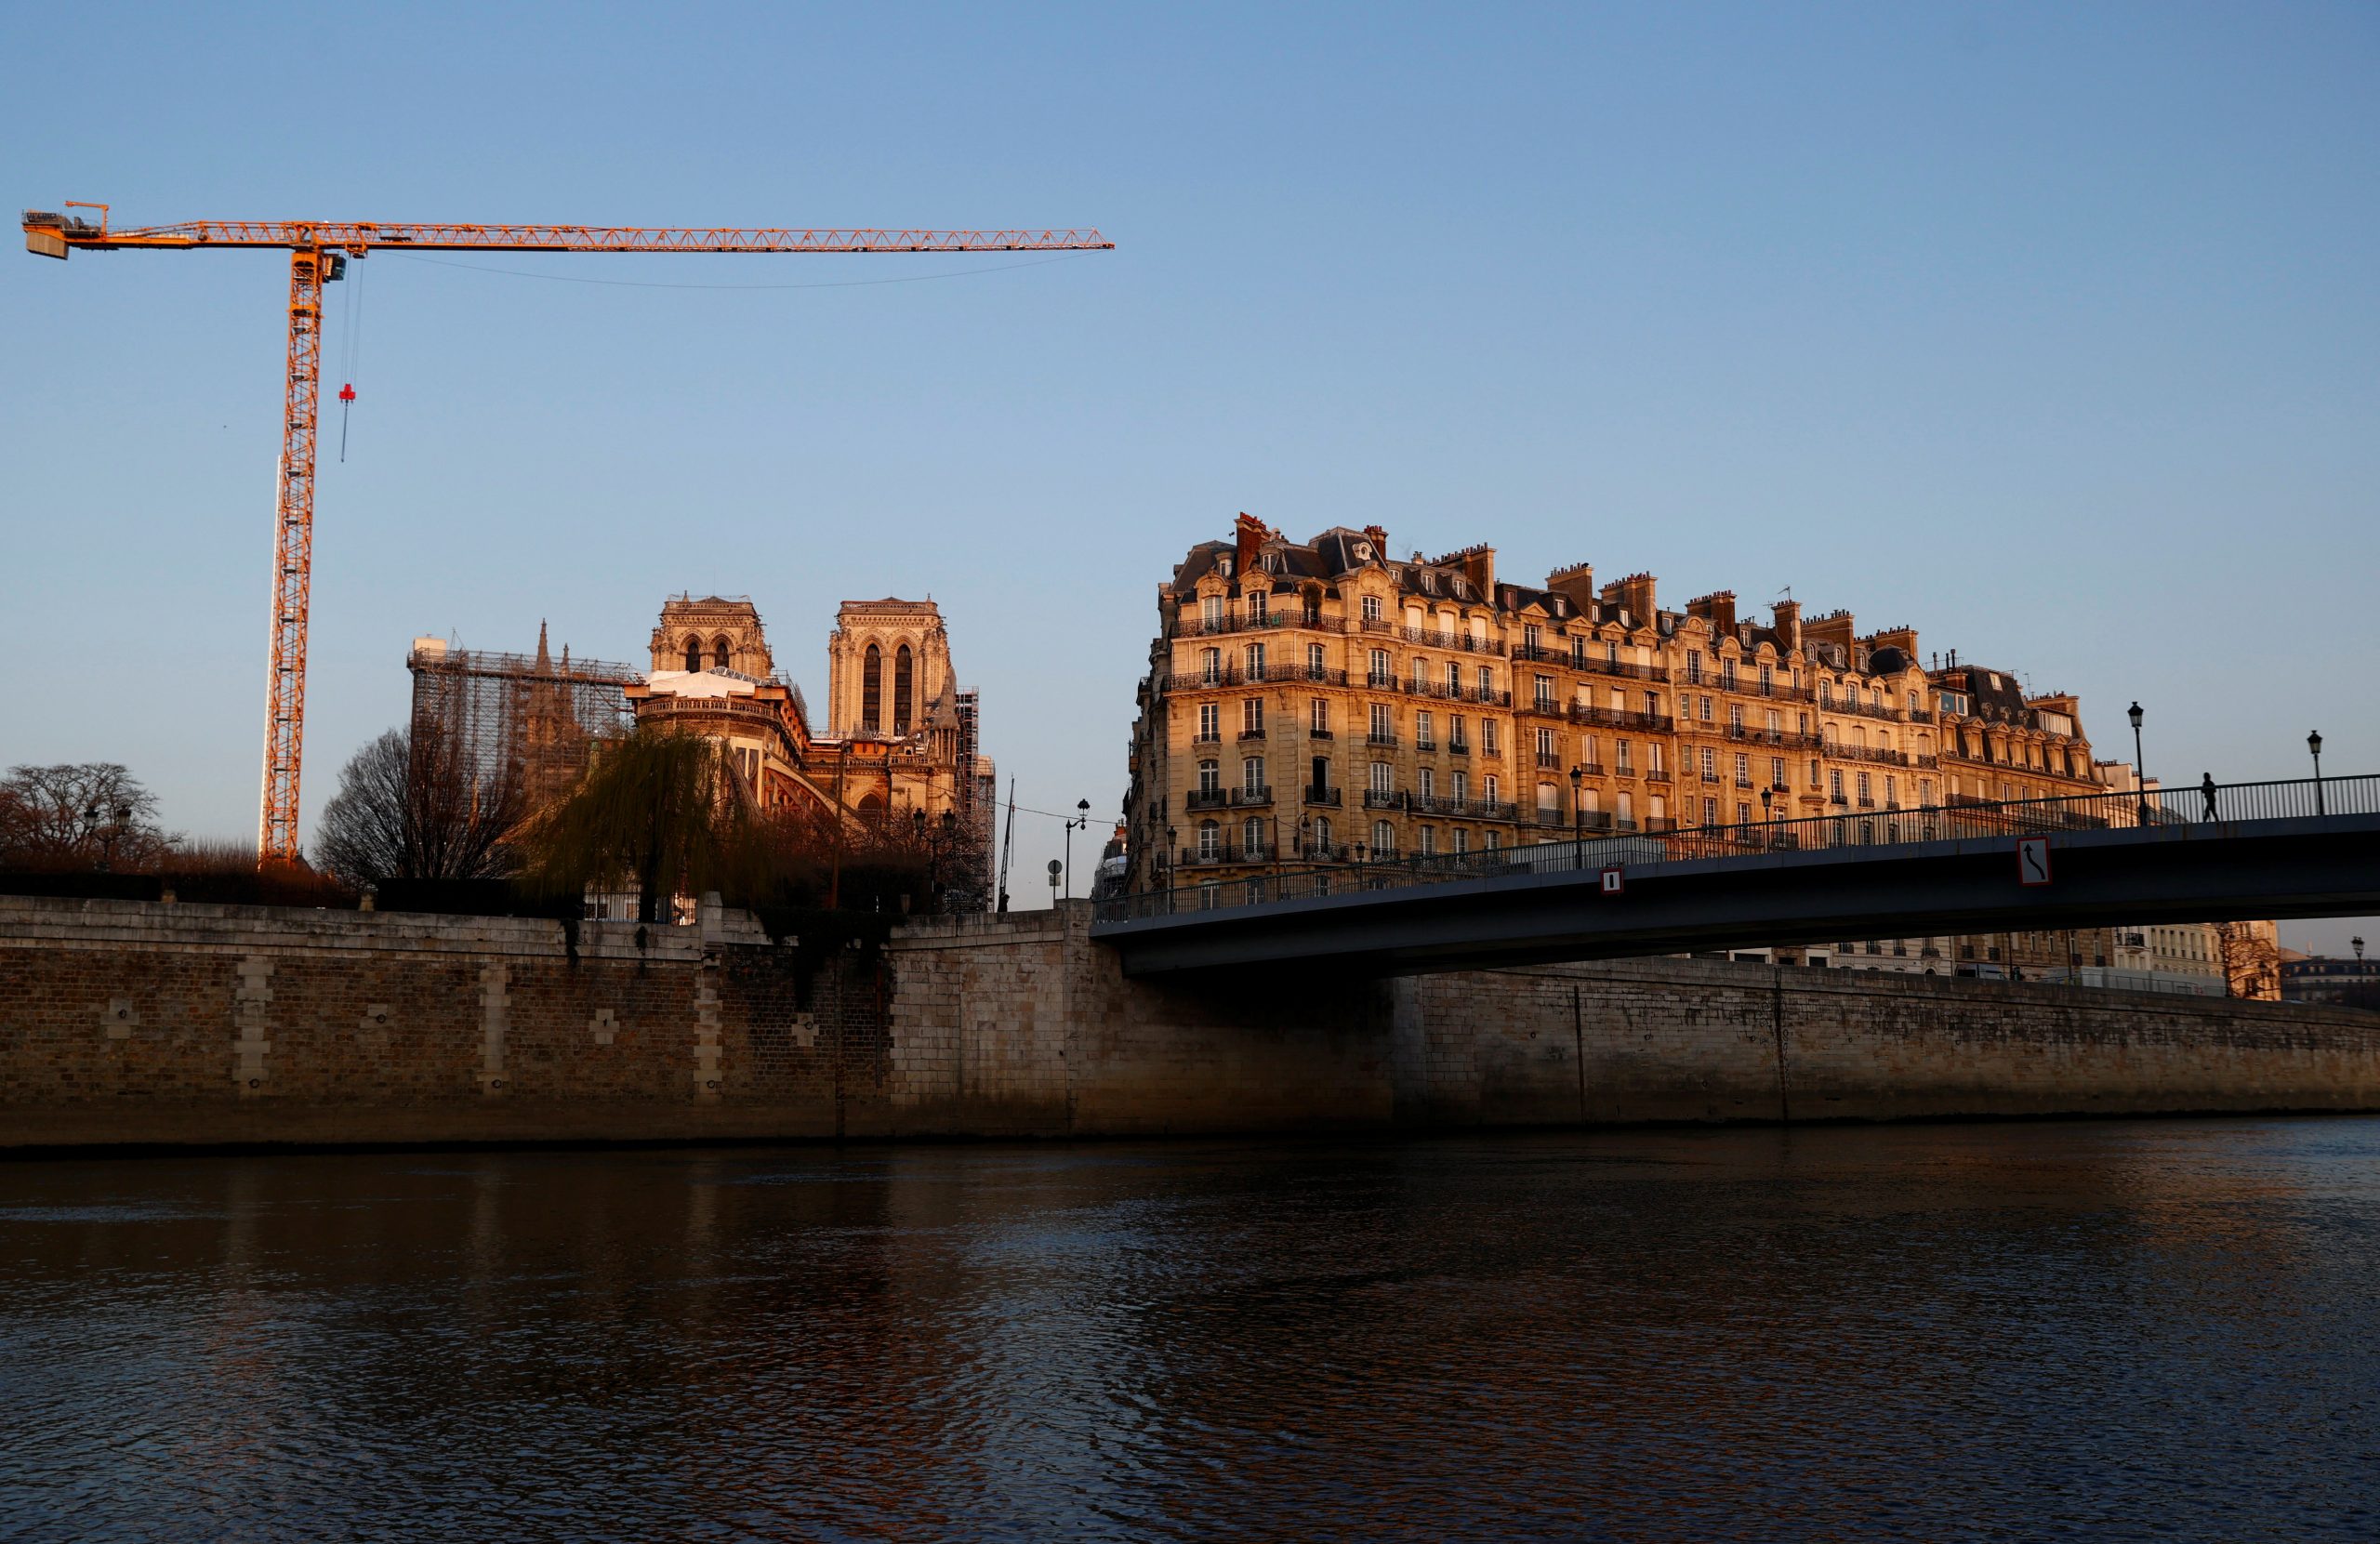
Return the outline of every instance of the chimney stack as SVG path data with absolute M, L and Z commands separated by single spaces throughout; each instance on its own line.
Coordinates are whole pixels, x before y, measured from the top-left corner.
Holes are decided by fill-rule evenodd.
M 1582 614 L 1589 614 L 1597 598 L 1592 563 L 1580 563 L 1553 570 L 1547 577 L 1546 587 L 1569 599 Z
M 1734 634 L 1736 627 L 1736 596 L 1732 590 L 1723 590 L 1688 601 L 1687 614 L 1707 618 L 1712 625 L 1715 637 Z
M 1257 558 L 1264 542 L 1274 534 L 1263 522 L 1241 511 L 1235 525 L 1236 573 L 1245 576 L 1258 566 Z
M 1627 611 L 1631 626 L 1653 626 L 1657 621 L 1656 578 L 1648 573 L 1638 573 L 1603 586 L 1601 596 L 1606 605 L 1616 605 Z
M 1852 614 L 1845 610 L 1840 610 L 1808 619 L 1802 626 L 1803 636 L 1810 642 L 1816 644 L 1832 644 L 1840 647 L 1847 662 L 1854 644 L 1855 625 Z

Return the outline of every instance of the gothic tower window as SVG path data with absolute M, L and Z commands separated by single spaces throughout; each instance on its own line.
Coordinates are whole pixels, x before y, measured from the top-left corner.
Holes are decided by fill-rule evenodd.
M 913 687 L 913 657 L 909 644 L 902 643 L 896 652 L 894 680 L 894 734 L 906 735 L 910 731 L 912 717 Z
M 699 638 L 690 636 L 684 642 L 684 669 L 690 673 L 699 671 L 702 667 L 702 644 Z
M 881 732 L 882 662 L 880 651 L 875 643 L 869 643 L 865 652 L 863 668 L 861 720 L 864 728 L 872 732 Z
M 729 668 L 731 662 L 731 651 L 729 640 L 722 634 L 714 639 L 712 662 L 715 667 L 721 669 Z

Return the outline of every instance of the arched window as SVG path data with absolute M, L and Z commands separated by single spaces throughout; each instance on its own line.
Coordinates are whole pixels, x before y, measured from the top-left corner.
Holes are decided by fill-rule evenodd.
M 1385 820 L 1374 822 L 1372 829 L 1372 851 L 1375 856 L 1385 857 L 1395 855 L 1395 834 L 1393 825 Z
M 683 655 L 685 670 L 690 673 L 699 671 L 702 667 L 702 641 L 696 637 L 690 636 L 685 640 Z
M 1331 847 L 1331 823 L 1328 817 L 1317 817 L 1314 824 L 1313 831 L 1315 847 L 1314 851 L 1318 854 L 1328 855 Z
M 731 649 L 729 640 L 722 634 L 714 639 L 712 662 L 715 667 L 721 669 L 729 668 L 731 662 Z
M 883 800 L 878 793 L 871 791 L 862 796 L 857 802 L 857 812 L 863 819 L 872 822 L 881 821 L 884 812 Z
M 911 648 L 905 642 L 899 646 L 895 656 L 894 678 L 894 734 L 906 735 L 909 732 L 912 719 L 913 659 Z
M 1264 821 L 1260 817 L 1250 817 L 1244 822 L 1243 836 L 1243 852 L 1246 859 L 1254 860 L 1263 857 Z
M 1220 827 L 1218 822 L 1210 819 L 1201 822 L 1197 831 L 1197 857 L 1203 861 L 1212 861 L 1220 855 Z
M 879 647 L 871 642 L 865 651 L 863 669 L 861 720 L 865 730 L 873 732 L 881 732 L 882 660 Z

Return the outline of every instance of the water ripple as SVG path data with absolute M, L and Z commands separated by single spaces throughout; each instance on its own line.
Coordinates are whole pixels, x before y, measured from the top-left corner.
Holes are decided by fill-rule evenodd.
M 366 1155 L 0 1166 L 0 1539 L 1188 1539 L 2373 1538 L 2380 1524 L 2380 1121 L 2300 1120 L 1580 1135 L 1394 1143 L 511 1155 L 440 1161 Z

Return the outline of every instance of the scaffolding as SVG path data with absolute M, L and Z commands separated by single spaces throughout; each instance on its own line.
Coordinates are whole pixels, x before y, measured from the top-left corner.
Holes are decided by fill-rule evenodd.
M 455 747 L 477 783 L 516 785 L 525 794 L 524 810 L 540 811 L 575 787 L 598 743 L 623 738 L 633 730 L 636 719 L 624 689 L 643 680 L 645 672 L 628 666 L 571 658 L 566 648 L 558 661 L 549 657 L 542 647 L 536 656 L 454 648 L 436 639 L 416 640 L 406 663 L 413 679 L 411 721 L 416 745 L 439 732 Z

